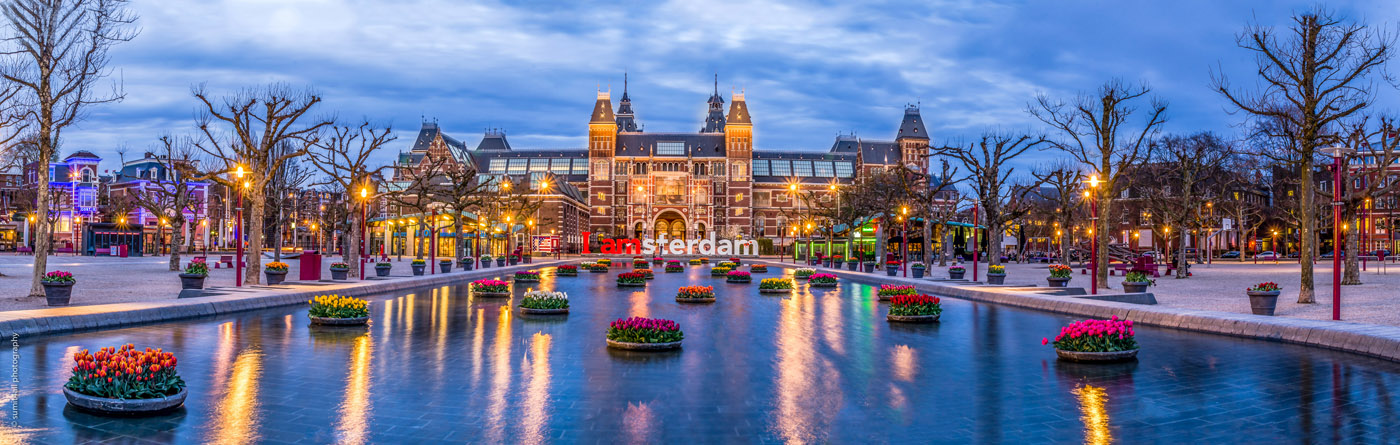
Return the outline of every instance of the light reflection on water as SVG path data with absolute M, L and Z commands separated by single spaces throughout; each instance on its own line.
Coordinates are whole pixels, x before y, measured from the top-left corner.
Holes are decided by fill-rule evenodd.
M 585 274 L 575 278 L 554 278 L 546 268 L 539 289 L 568 291 L 573 305 L 568 317 L 520 317 L 511 311 L 519 299 L 475 298 L 462 287 L 430 288 L 372 298 L 372 326 L 353 329 L 309 327 L 305 308 L 287 308 L 114 330 L 24 340 L 20 376 L 36 376 L 22 392 L 19 430 L 0 425 L 0 443 L 10 438 L 59 443 L 98 441 L 116 434 L 169 443 L 334 442 L 338 443 L 805 442 L 946 442 L 1105 443 L 1123 437 L 1161 438 L 1174 432 L 1140 426 L 1210 418 L 1224 432 L 1327 442 L 1362 437 L 1400 437 L 1400 425 L 1367 421 L 1400 410 L 1400 399 L 1383 397 L 1400 382 L 1400 365 L 1307 348 L 1146 328 L 1139 329 L 1144 352 L 1137 363 L 1109 366 L 1061 363 L 1039 339 L 1071 318 L 947 299 L 942 324 L 915 326 L 892 325 L 884 320 L 887 305 L 876 302 L 870 286 L 848 282 L 835 289 L 799 288 L 787 297 L 758 294 L 756 285 L 733 285 L 708 277 L 708 267 L 694 267 L 681 274 L 660 273 L 642 290 L 616 288 L 614 274 Z M 191 393 L 184 410 L 171 416 L 117 421 L 65 412 L 58 389 L 66 377 L 66 356 L 79 346 L 91 348 L 129 343 L 175 351 Z M 666 354 L 610 351 L 602 343 L 608 321 L 633 315 L 675 319 L 685 331 L 684 349 Z M 715 284 L 719 302 L 708 305 L 675 304 L 676 287 Z M 1207 441 L 1209 437 L 1183 432 L 1178 441 Z M 1192 391 L 1188 388 L 1231 388 L 1227 391 Z M 1237 422 L 1231 420 L 1258 413 L 1250 423 Z

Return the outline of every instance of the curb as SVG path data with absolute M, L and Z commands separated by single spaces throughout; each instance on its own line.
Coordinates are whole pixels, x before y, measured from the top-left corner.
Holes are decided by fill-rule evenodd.
M 1063 314 L 1106 319 L 1114 315 L 1131 320 L 1135 323 L 1181 330 L 1303 345 L 1353 353 L 1400 362 L 1400 327 L 1361 323 L 1326 321 L 1203 310 L 1172 308 L 1078 298 L 1074 299 L 1026 292 L 1018 289 L 947 285 L 917 279 L 860 273 L 832 268 L 817 267 L 819 271 L 830 271 L 841 277 L 867 284 L 911 284 L 921 291 L 960 299 Z M 773 265 L 788 266 L 767 260 L 755 260 Z
M 313 289 L 277 289 L 265 287 L 216 288 L 233 294 L 214 296 L 145 302 L 120 303 L 0 312 L 0 335 L 7 337 L 44 335 L 75 331 L 112 328 L 208 316 L 214 316 L 261 309 L 304 304 L 314 296 L 335 293 L 353 296 L 364 296 L 413 288 L 450 284 L 496 275 L 501 275 L 515 270 L 537 268 L 568 263 L 571 259 L 542 261 L 534 263 L 433 275 L 392 277 L 387 280 L 352 281 L 341 284 L 317 286 Z

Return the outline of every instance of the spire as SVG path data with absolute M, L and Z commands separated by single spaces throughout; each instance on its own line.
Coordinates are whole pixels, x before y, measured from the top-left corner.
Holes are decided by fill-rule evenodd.
M 752 124 L 746 104 L 744 92 L 741 90 L 740 92 L 732 93 L 732 97 L 730 106 L 729 113 L 726 119 L 728 125 L 742 124 L 747 125 Z
M 715 75 L 715 91 L 708 101 L 708 115 L 706 119 L 705 126 L 702 128 L 701 133 L 718 133 L 722 132 L 725 124 L 725 116 L 723 106 L 724 101 L 718 92 L 718 88 L 717 73 Z
M 635 121 L 635 118 L 628 92 L 628 75 L 624 71 L 624 92 L 620 101 L 616 117 L 616 121 L 619 131 L 630 132 L 639 131 Z
M 916 104 L 906 105 L 904 117 L 897 134 L 896 139 L 917 139 L 928 140 L 929 138 L 920 114 L 920 107 Z

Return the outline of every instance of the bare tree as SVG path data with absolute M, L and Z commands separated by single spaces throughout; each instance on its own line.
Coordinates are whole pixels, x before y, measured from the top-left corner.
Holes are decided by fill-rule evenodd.
M 1316 214 L 1314 204 L 1314 167 L 1319 148 L 1342 142 L 1338 134 L 1342 121 L 1369 106 L 1374 98 L 1370 75 L 1390 59 L 1393 36 L 1360 23 L 1346 21 L 1319 7 L 1293 16 L 1293 25 L 1283 32 L 1261 24 L 1250 24 L 1237 38 L 1237 45 L 1255 55 L 1260 88 L 1255 91 L 1235 90 L 1223 74 L 1213 74 L 1214 86 L 1235 108 L 1262 119 L 1278 122 L 1279 135 L 1292 141 L 1286 146 L 1295 154 L 1290 161 L 1300 170 L 1301 247 L 1301 277 L 1298 298 L 1300 304 L 1315 303 L 1313 260 L 1316 249 Z
M 12 32 L 5 40 L 6 46 L 0 53 L 8 57 L 4 64 L 0 64 L 0 76 L 18 88 L 19 94 L 8 88 L 0 97 L 18 98 L 25 103 L 25 118 L 36 125 L 34 138 L 39 160 L 51 159 L 56 155 L 63 130 L 81 120 L 92 105 L 118 101 L 125 95 L 115 85 L 111 94 L 100 94 L 97 90 L 98 83 L 109 75 L 109 50 L 116 44 L 130 40 L 136 33 L 131 27 L 137 17 L 127 11 L 127 0 L 13 0 L 0 6 Z M 51 247 L 49 226 L 39 225 L 30 296 L 43 296 L 40 278 L 47 272 L 47 256 Z M 38 213 L 47 214 L 50 193 L 48 181 L 40 179 L 37 192 Z
M 1001 238 L 1006 224 L 1025 214 L 1029 209 L 1023 205 L 1027 194 L 1038 188 L 1038 183 L 1014 187 L 1012 176 L 1016 169 L 1010 165 L 1018 156 L 1047 142 L 1044 137 L 988 132 L 983 134 L 978 142 L 965 146 L 946 146 L 936 149 L 936 153 L 948 156 L 961 162 L 966 170 L 968 183 L 975 189 L 975 199 L 981 208 L 981 218 L 989 238 L 987 260 L 990 265 L 999 264 L 1002 251 Z
M 262 237 L 264 222 L 267 183 L 278 175 L 284 164 L 290 159 L 306 155 L 309 146 L 317 142 L 319 130 L 331 124 L 330 120 L 312 118 L 307 115 L 322 99 L 312 91 L 297 91 L 284 84 L 273 84 L 267 86 L 247 89 L 221 99 L 212 99 L 203 86 L 194 87 L 193 94 L 202 104 L 196 120 L 203 136 L 195 145 L 222 164 L 222 168 L 213 169 L 196 179 L 223 183 L 236 193 L 240 191 L 246 196 L 245 205 L 248 209 L 246 232 L 248 249 L 246 263 L 250 270 L 259 271 L 263 242 Z M 258 284 L 261 274 L 250 273 L 245 276 L 244 284 Z M 240 166 L 249 174 L 240 180 L 230 176 Z M 294 144 L 291 150 L 277 150 L 284 143 Z
M 185 138 L 178 139 L 167 135 L 159 138 L 158 153 L 149 154 L 161 168 L 164 177 L 152 177 L 137 188 L 130 188 L 128 196 L 132 205 L 157 215 L 160 220 L 158 228 L 168 225 L 173 229 L 168 245 L 170 252 L 169 271 L 180 271 L 180 248 L 184 242 L 182 229 L 186 223 L 185 212 L 196 212 L 198 204 L 197 198 L 192 191 L 195 182 L 192 175 L 184 173 L 197 170 L 197 164 L 193 158 L 194 150 L 191 142 Z M 119 171 L 117 181 L 125 179 Z
M 466 253 L 462 235 L 464 214 L 482 208 L 490 197 L 488 193 L 491 182 L 480 176 L 476 168 L 466 168 L 460 164 L 455 164 L 443 169 L 442 175 L 439 179 L 439 186 L 435 188 L 439 193 L 437 200 L 442 203 L 445 211 L 453 214 L 452 219 L 455 237 L 455 257 L 460 263 Z M 545 179 L 557 185 L 561 182 L 557 179 Z
M 1157 146 L 1152 162 L 1139 168 L 1136 187 L 1142 191 L 1154 215 L 1159 216 L 1162 221 L 1177 228 L 1176 279 L 1189 277 L 1188 260 L 1186 253 L 1187 239 L 1193 228 L 1205 227 L 1206 203 L 1219 198 L 1224 192 L 1229 180 L 1222 166 L 1229 160 L 1234 150 L 1224 141 L 1213 133 L 1197 133 L 1186 137 L 1170 136 L 1164 137 Z
M 404 179 L 396 190 L 392 190 L 385 196 L 389 202 L 402 208 L 414 211 L 418 216 L 411 219 L 417 233 L 423 225 L 431 223 L 429 214 L 442 204 L 436 201 L 440 184 L 437 180 L 442 174 L 448 161 L 446 158 L 427 155 L 418 166 L 399 166 L 400 170 L 396 177 Z M 415 257 L 420 259 L 424 257 L 424 247 L 426 240 L 417 236 L 415 250 Z M 435 267 L 432 263 L 428 267 Z
M 1159 131 L 1165 121 L 1166 101 L 1149 97 L 1151 90 L 1147 85 L 1130 86 L 1119 79 L 1107 81 L 1093 94 L 1080 94 L 1072 102 L 1056 101 L 1042 95 L 1037 98 L 1037 103 L 1028 107 L 1028 112 L 1061 133 L 1064 139 L 1050 141 L 1051 145 L 1067 153 L 1086 166 L 1103 181 L 1103 186 L 1088 191 L 1097 204 L 1099 215 L 1092 233 L 1100 246 L 1107 246 L 1110 241 L 1109 219 L 1104 215 L 1112 215 L 1114 210 L 1112 193 L 1124 178 L 1121 173 L 1148 157 L 1151 150 L 1150 141 Z M 1108 289 L 1108 249 L 1098 249 L 1098 257 L 1094 259 L 1100 288 Z M 1133 129 L 1129 121 L 1139 111 L 1136 104 L 1142 100 L 1150 101 L 1139 128 Z
M 1059 248 L 1060 263 L 1066 265 L 1070 262 L 1069 243 L 1077 214 L 1076 209 L 1082 201 L 1083 178 L 1077 168 L 1069 162 L 1059 161 L 1042 171 L 1032 173 L 1041 184 L 1048 186 L 1048 190 L 1044 187 L 1038 187 L 1034 193 L 1055 207 L 1049 213 L 1050 219 L 1057 224 L 1052 225 Z
M 286 211 L 288 204 L 294 200 L 296 192 L 311 179 L 313 172 L 311 168 L 303 164 L 300 157 L 288 159 L 278 171 L 267 182 L 264 196 L 268 197 L 267 204 L 264 238 L 273 240 L 273 261 L 281 261 L 283 250 L 283 227 L 287 227 L 294 219 L 294 215 Z M 275 156 L 298 149 L 290 142 L 286 142 L 278 146 Z
M 366 120 L 354 125 L 334 125 L 328 129 L 324 138 L 316 144 L 314 149 L 309 152 L 315 167 L 326 176 L 316 185 L 329 185 L 341 190 L 369 189 L 370 177 L 388 167 L 384 166 L 374 168 L 370 168 L 371 156 L 396 139 L 390 127 L 379 128 Z M 348 246 L 359 246 L 362 229 L 359 219 L 351 217 L 347 232 L 349 236 Z M 355 264 L 360 261 L 358 249 L 347 249 L 345 259 L 348 264 Z
M 1400 191 L 1400 183 L 1388 167 L 1400 163 L 1400 138 L 1395 117 L 1378 117 L 1376 126 L 1371 125 L 1368 118 L 1362 118 L 1346 126 L 1348 135 L 1344 143 L 1355 151 L 1342 165 L 1358 166 L 1348 174 L 1354 180 L 1342 181 L 1343 195 L 1332 200 L 1342 202 L 1342 220 L 1354 222 L 1354 230 L 1346 230 L 1345 262 L 1342 285 L 1362 285 L 1358 260 L 1361 244 L 1358 234 L 1369 229 L 1369 223 L 1361 218 L 1363 210 L 1369 208 L 1373 200 Z M 1334 245 L 1334 256 L 1340 252 Z

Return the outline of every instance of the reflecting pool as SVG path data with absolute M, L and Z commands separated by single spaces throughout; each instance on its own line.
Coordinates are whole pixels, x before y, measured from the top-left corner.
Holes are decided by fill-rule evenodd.
M 356 328 L 309 327 L 305 308 L 287 308 L 113 330 L 18 339 L 17 389 L 5 392 L 0 442 L 144 441 L 166 443 L 683 442 L 991 442 L 1062 443 L 1380 442 L 1400 437 L 1400 399 L 1388 393 L 1400 385 L 1400 364 L 1305 347 L 1143 327 L 1137 329 L 1142 351 L 1139 361 L 1108 366 L 1061 363 L 1040 338 L 1053 336 L 1069 317 L 945 298 L 941 324 L 891 325 L 868 285 L 847 282 L 835 289 L 798 289 L 788 297 L 757 293 L 758 279 L 788 273 L 777 266 L 745 286 L 710 277 L 707 265 L 672 274 L 658 273 L 644 290 L 620 289 L 613 282 L 616 272 L 555 278 L 551 267 L 534 287 L 568 292 L 573 304 L 567 317 L 524 317 L 511 310 L 516 299 L 474 299 L 463 284 L 371 297 L 372 326 Z M 185 409 L 145 420 L 100 418 L 67 408 L 61 392 L 74 351 L 129 343 L 174 351 L 190 392 Z M 683 350 L 657 353 L 609 351 L 602 337 L 610 320 L 633 315 L 675 319 L 685 331 Z M 673 301 L 678 286 L 715 285 L 718 303 L 684 306 Z

